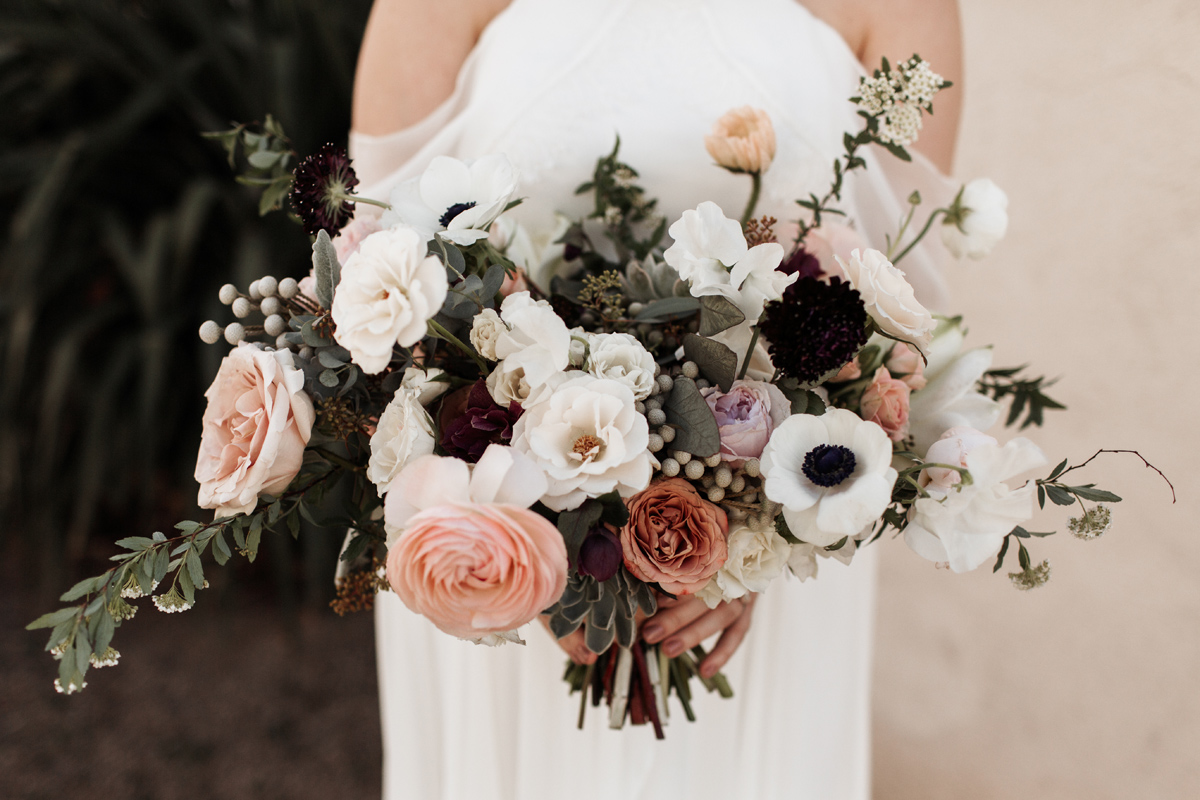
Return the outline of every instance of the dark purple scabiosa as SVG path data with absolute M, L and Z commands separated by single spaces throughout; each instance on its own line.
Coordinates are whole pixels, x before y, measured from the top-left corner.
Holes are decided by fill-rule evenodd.
M 462 413 L 445 423 L 441 443 L 447 453 L 471 463 L 477 462 L 489 444 L 508 443 L 512 439 L 513 426 L 524 411 L 515 401 L 506 408 L 496 403 L 489 394 L 485 381 L 481 379 L 474 384 L 468 396 L 466 407 Z
M 808 277 L 802 277 L 789 287 L 782 300 L 768 303 L 765 308 L 765 319 L 758 325 L 762 335 L 769 341 L 769 353 L 773 363 L 783 374 L 795 378 L 803 383 L 812 383 L 849 362 L 868 339 L 868 316 L 860 295 L 850 284 L 835 276 L 827 283 Z
M 580 547 L 577 570 L 580 574 L 589 576 L 600 582 L 606 581 L 616 574 L 623 562 L 623 556 L 620 541 L 616 534 L 605 525 L 600 525 L 590 531 Z
M 294 172 L 294 181 L 289 197 L 291 204 L 301 219 L 306 232 L 313 236 L 323 229 L 332 237 L 348 223 L 354 211 L 352 192 L 359 182 L 344 148 L 327 143 L 300 162 Z
M 807 277 L 817 279 L 824 278 L 824 273 L 818 259 L 802 247 L 797 247 L 780 265 L 777 270 L 787 275 L 796 274 L 801 278 Z

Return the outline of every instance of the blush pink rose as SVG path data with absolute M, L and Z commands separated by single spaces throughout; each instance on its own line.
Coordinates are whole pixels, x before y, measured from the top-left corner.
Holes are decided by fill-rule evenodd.
M 857 380 L 861 377 L 862 371 L 857 358 L 855 358 L 843 366 L 837 374 L 831 381 L 835 383 L 852 381 Z
M 526 276 L 525 270 L 518 266 L 512 276 L 506 276 L 498 292 L 504 297 L 506 297 L 512 294 L 529 291 L 529 287 Z
M 553 524 L 528 508 L 505 504 L 451 504 L 429 508 L 412 516 L 387 556 L 386 571 L 389 584 L 408 608 L 429 618 L 441 631 L 466 640 L 511 630 L 530 621 L 560 598 L 567 581 L 567 556 L 562 536 Z
M 287 488 L 300 469 L 315 417 L 312 401 L 304 391 L 304 374 L 294 366 L 290 351 L 267 351 L 260 345 L 243 343 L 224 358 L 214 381 L 205 394 L 209 402 L 203 416 L 203 431 L 194 477 L 200 485 L 198 503 L 202 508 L 215 509 L 218 516 L 252 513 L 260 495 L 278 494 Z
M 918 391 L 926 386 L 927 381 L 924 375 L 924 361 L 915 350 L 905 343 L 896 343 L 885 365 L 891 374 L 903 376 L 899 378 L 913 391 Z
M 342 229 L 338 235 L 332 240 L 339 262 L 344 265 L 349 257 L 357 251 L 365 238 L 373 233 L 383 230 L 378 217 L 364 214 L 356 217 Z
M 702 389 L 702 395 L 715 416 L 719 429 L 721 458 L 735 467 L 743 465 L 747 459 L 760 457 L 775 427 L 782 423 L 791 413 L 791 404 L 778 388 L 769 383 L 755 380 L 738 380 L 733 383 L 729 392 L 725 394 L 715 387 Z
M 860 414 L 863 419 L 878 424 L 893 442 L 902 441 L 908 434 L 909 426 L 909 401 L 910 389 L 903 381 L 893 378 L 886 367 L 879 367 L 871 383 L 863 393 L 860 408 Z
M 641 581 L 659 584 L 664 591 L 677 595 L 693 594 L 701 590 L 727 559 L 728 520 L 724 510 L 702 498 L 688 481 L 678 478 L 660 480 L 628 500 L 629 521 L 621 531 L 620 538 L 626 568 Z

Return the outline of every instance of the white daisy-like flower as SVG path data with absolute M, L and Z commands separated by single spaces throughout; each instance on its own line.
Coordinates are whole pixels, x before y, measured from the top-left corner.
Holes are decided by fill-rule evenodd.
M 548 478 L 548 489 L 541 501 L 550 508 L 559 511 L 576 508 L 586 499 L 617 490 L 621 496 L 629 496 L 645 488 L 650 482 L 653 458 L 648 449 L 649 431 L 646 417 L 636 411 L 633 392 L 623 383 L 582 373 L 564 373 L 531 403 L 514 426 L 511 446 L 534 460 Z
M 447 156 L 436 156 L 420 177 L 402 183 L 393 190 L 390 199 L 392 208 L 380 218 L 385 228 L 400 222 L 418 229 L 428 242 L 436 233 L 449 242 L 465 246 L 487 237 L 491 225 L 513 199 L 517 189 L 517 171 L 505 154 L 492 154 L 467 162 Z
M 1003 446 L 982 439 L 962 458 L 971 476 L 970 484 L 963 482 L 945 489 L 931 483 L 926 489 L 930 496 L 918 499 L 909 511 L 909 521 L 904 533 L 906 543 L 923 558 L 939 563 L 948 562 L 954 572 L 964 572 L 974 569 L 995 555 L 1007 533 L 1032 517 L 1035 483 L 1028 482 L 1018 489 L 1011 489 L 1005 482 L 1023 473 L 1044 465 L 1047 460 L 1040 449 L 1026 438 L 1016 438 Z
M 879 517 L 888 506 L 898 473 L 891 467 L 892 443 L 882 428 L 845 409 L 830 409 L 821 416 L 793 415 L 775 429 L 761 459 L 765 495 L 782 506 L 784 519 L 797 539 L 822 547 L 831 545 L 843 538 L 856 536 Z
M 402 384 L 380 416 L 378 425 L 370 440 L 371 453 L 367 468 L 367 477 L 375 486 L 380 497 L 384 496 L 393 480 L 409 462 L 420 456 L 433 453 L 435 445 L 435 434 L 431 418 L 420 402 L 419 390 L 407 389 Z

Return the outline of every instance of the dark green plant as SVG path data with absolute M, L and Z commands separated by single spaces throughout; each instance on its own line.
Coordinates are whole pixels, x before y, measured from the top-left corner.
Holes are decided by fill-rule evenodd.
M 4 233 L 0 264 L 0 530 L 9 546 L 20 531 L 46 585 L 59 585 L 100 529 L 105 543 L 154 522 L 190 515 L 195 489 L 192 476 L 205 389 L 221 353 L 198 342 L 196 331 L 202 320 L 221 317 L 215 290 L 227 280 L 244 285 L 261 274 L 302 275 L 310 262 L 307 239 L 280 214 L 259 219 L 258 192 L 235 182 L 221 148 L 199 132 L 227 128 L 231 120 L 279 119 L 300 153 L 346 137 L 354 59 L 371 0 L 141 0 L 34 0 L 8 3 L 0 15 L 0 220 Z

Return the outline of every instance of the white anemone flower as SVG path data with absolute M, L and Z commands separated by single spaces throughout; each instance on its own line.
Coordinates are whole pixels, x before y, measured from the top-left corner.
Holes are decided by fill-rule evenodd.
M 944 220 L 941 230 L 942 241 L 951 254 L 958 259 L 965 257 L 977 260 L 986 257 L 1005 236 L 1008 224 L 1008 199 L 1006 193 L 989 179 L 980 178 L 966 184 Z
M 892 443 L 882 428 L 845 409 L 830 409 L 821 416 L 793 415 L 774 430 L 761 458 L 761 466 L 767 498 L 783 506 L 782 514 L 793 534 L 802 541 L 826 548 L 846 537 L 855 537 L 881 516 L 889 504 L 897 473 L 891 465 Z
M 664 253 L 664 260 L 689 282 L 692 296 L 721 295 L 733 301 L 746 316 L 748 326 L 757 321 L 766 302 L 781 299 L 783 291 L 797 279 L 797 275 L 787 275 L 777 270 L 784 254 L 782 246 L 777 243 L 766 243 L 748 247 L 739 222 L 725 217 L 719 206 L 707 200 L 693 210 L 686 211 L 668 230 L 675 243 Z
M 436 156 L 420 177 L 402 183 L 393 190 L 390 199 L 392 208 L 380 218 L 385 228 L 399 221 L 418 229 L 428 242 L 435 234 L 457 245 L 467 246 L 488 236 L 490 226 L 503 212 L 517 191 L 517 171 L 505 154 L 492 154 L 466 162 L 447 156 Z
M 935 562 L 947 562 L 954 572 L 970 571 L 987 561 L 998 551 L 1006 534 L 1033 516 L 1033 499 L 1036 485 L 1031 481 L 1014 490 L 1004 482 L 1047 463 L 1043 452 L 1026 438 L 1016 438 L 1003 446 L 983 440 L 966 454 L 964 460 L 971 477 L 971 484 L 960 483 L 949 488 L 927 487 L 930 496 L 918 499 L 909 511 L 909 522 L 905 530 L 905 541 L 918 555 Z
M 511 446 L 533 459 L 546 475 L 549 485 L 541 501 L 555 511 L 577 508 L 584 500 L 615 490 L 627 497 L 649 486 L 652 470 L 652 457 L 648 449 L 649 431 L 646 417 L 636 411 L 633 392 L 628 386 L 615 380 L 597 378 L 585 372 L 564 373 L 532 400 L 514 427 Z

